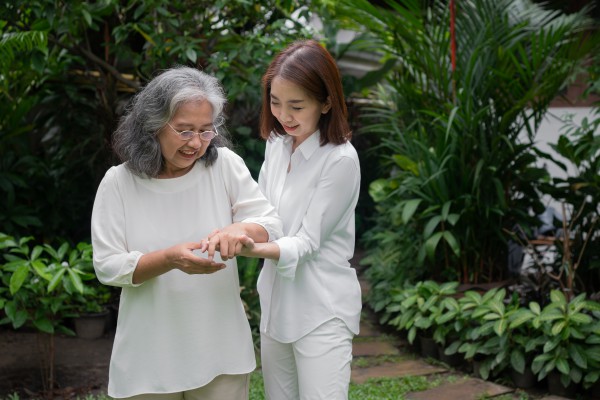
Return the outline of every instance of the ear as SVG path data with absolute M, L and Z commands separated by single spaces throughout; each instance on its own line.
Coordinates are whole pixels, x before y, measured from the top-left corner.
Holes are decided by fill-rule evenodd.
M 331 108 L 331 100 L 330 96 L 328 96 L 325 103 L 323 103 L 321 112 L 323 113 L 321 114 L 327 114 Z

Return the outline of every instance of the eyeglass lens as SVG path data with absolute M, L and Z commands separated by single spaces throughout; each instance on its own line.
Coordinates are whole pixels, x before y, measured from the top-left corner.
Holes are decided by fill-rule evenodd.
M 198 133 L 203 140 L 209 140 L 213 139 L 216 135 L 216 132 L 208 130 L 209 131 L 198 132 Z M 189 140 L 195 136 L 197 132 L 191 131 L 181 131 L 180 134 L 181 138 L 185 140 Z

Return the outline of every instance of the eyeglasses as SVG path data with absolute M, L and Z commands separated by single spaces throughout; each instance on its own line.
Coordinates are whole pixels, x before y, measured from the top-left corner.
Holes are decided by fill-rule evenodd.
M 192 139 L 196 134 L 199 135 L 200 139 L 205 141 L 209 141 L 219 134 L 216 130 L 216 127 L 213 127 L 214 130 L 208 130 L 197 132 L 190 130 L 178 131 L 171 125 L 167 121 L 167 125 L 183 140 L 188 141 Z

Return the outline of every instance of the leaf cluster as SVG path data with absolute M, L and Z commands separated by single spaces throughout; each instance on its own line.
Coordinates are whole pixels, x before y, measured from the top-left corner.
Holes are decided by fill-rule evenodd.
M 7 315 L 0 323 L 11 323 L 13 328 L 17 329 L 29 324 L 40 331 L 51 334 L 57 331 L 73 334 L 65 324 L 66 319 L 74 316 L 83 311 L 95 311 L 105 305 L 111 294 L 98 282 L 93 271 L 91 244 L 81 243 L 72 248 L 66 241 L 56 248 L 48 244 L 32 245 L 33 237 L 26 237 L 17 239 L 2 233 L 0 239 L 3 262 L 0 266 L 0 277 L 2 281 L 2 287 L 0 291 L 0 306 Z

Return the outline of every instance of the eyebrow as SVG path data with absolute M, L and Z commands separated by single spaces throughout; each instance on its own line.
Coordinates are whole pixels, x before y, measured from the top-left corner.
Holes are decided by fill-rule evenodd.
M 306 100 L 300 99 L 291 99 L 293 100 L 289 100 L 288 103 L 292 103 L 296 104 L 297 103 L 301 103 L 305 101 Z M 279 101 L 279 98 L 271 93 L 271 97 L 276 100 Z
M 179 123 L 177 123 L 171 124 L 176 127 L 195 128 L 195 126 L 193 123 L 181 122 Z M 213 121 L 212 122 L 206 123 L 200 125 L 200 127 L 213 127 L 214 125 Z

